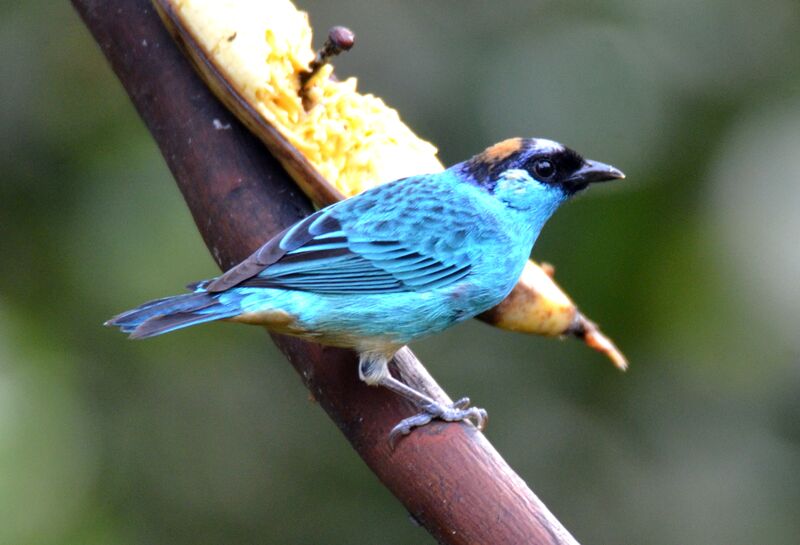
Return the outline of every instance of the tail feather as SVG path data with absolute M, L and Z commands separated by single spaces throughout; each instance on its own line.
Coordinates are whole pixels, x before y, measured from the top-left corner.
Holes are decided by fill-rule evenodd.
M 147 338 L 205 322 L 229 318 L 237 315 L 240 311 L 237 307 L 220 303 L 218 295 L 198 292 L 159 299 L 145 303 L 136 308 L 122 313 L 108 320 L 104 325 L 108 326 L 119 327 L 122 332 L 129 333 L 131 339 Z
M 158 299 L 147 302 L 135 308 L 119 314 L 107 321 L 104 325 L 120 327 L 123 331 L 127 332 L 149 318 L 157 315 L 160 313 L 168 312 L 173 309 L 178 310 L 181 304 L 185 302 L 185 296 L 172 296 Z

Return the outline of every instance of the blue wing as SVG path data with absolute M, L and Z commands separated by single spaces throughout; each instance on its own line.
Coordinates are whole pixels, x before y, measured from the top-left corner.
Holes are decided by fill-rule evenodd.
M 429 290 L 449 285 L 463 279 L 470 271 L 470 264 L 455 258 L 447 260 L 388 236 L 368 235 L 369 229 L 345 230 L 333 214 L 336 204 L 306 218 L 275 237 L 246 260 L 207 285 L 206 291 L 219 292 L 235 286 L 278 288 L 330 294 L 366 294 Z

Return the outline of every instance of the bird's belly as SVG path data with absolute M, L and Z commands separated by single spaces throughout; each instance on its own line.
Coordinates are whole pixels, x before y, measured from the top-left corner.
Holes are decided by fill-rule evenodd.
M 427 292 L 423 293 L 405 292 L 401 293 L 366 295 L 354 299 L 349 296 L 326 296 L 316 312 L 302 317 L 300 321 L 308 328 L 330 338 L 341 339 L 353 338 L 353 346 L 362 346 L 368 340 L 375 340 L 400 346 L 425 336 L 439 332 L 477 313 L 463 304 L 463 301 L 449 293 Z
M 417 339 L 436 333 L 473 316 L 500 302 L 506 293 L 492 293 L 483 287 L 467 282 L 439 290 L 377 294 L 337 295 L 251 287 L 242 299 L 242 315 L 234 320 L 264 325 L 274 331 L 299 336 L 328 345 L 358 348 L 370 343 L 401 346 Z

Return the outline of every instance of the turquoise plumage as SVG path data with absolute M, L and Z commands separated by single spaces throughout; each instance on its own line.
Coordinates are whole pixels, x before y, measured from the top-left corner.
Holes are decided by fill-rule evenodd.
M 242 263 L 217 278 L 192 285 L 193 293 L 152 301 L 107 321 L 135 338 L 144 338 L 219 319 L 266 325 L 273 330 L 333 345 L 353 348 L 360 353 L 360 377 L 369 384 L 385 386 L 415 401 L 424 412 L 400 423 L 393 433 L 403 434 L 435 417 L 453 420 L 472 418 L 481 424 L 486 412 L 458 404 L 445 408 L 390 376 L 387 365 L 394 353 L 405 344 L 440 331 L 491 308 L 504 299 L 516 283 L 538 235 L 547 220 L 563 202 L 590 183 L 621 178 L 623 173 L 610 166 L 584 159 L 563 145 L 544 139 L 511 139 L 491 147 L 482 153 L 440 173 L 415 176 L 388 183 L 318 211 L 279 234 Z

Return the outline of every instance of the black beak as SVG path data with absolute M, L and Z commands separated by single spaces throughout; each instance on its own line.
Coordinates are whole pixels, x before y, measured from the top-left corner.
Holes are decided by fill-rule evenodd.
M 599 162 L 585 159 L 583 165 L 570 176 L 566 181 L 568 184 L 580 187 L 586 187 L 586 185 L 593 183 L 609 181 L 625 178 L 625 174 L 615 167 Z

